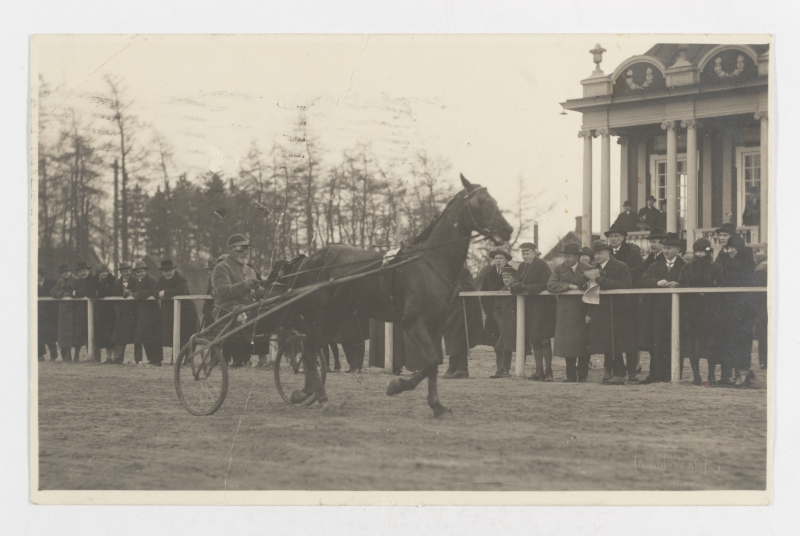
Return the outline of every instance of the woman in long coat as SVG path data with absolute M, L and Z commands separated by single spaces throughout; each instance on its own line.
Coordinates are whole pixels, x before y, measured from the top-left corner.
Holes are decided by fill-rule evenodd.
M 469 349 L 473 348 L 480 343 L 483 330 L 480 303 L 478 297 L 456 297 L 445 321 L 443 333 L 445 344 L 445 354 L 450 357 L 449 365 L 444 377 L 468 378 L 468 368 L 468 357 Z M 470 292 L 475 290 L 472 276 L 469 270 L 465 266 L 460 275 L 458 292 Z
M 118 268 L 121 276 L 112 284 L 112 296 L 127 298 L 131 301 L 114 301 L 115 321 L 112 342 L 114 346 L 114 355 L 113 364 L 122 364 L 124 360 L 124 354 L 126 345 L 135 343 L 137 304 L 132 300 L 136 287 L 136 280 L 131 275 L 131 264 L 123 261 Z M 141 361 L 141 351 L 134 351 L 135 363 Z
M 502 290 L 504 286 L 501 273 L 502 268 L 512 259 L 510 254 L 500 249 L 496 249 L 489 252 L 489 256 L 493 264 L 489 266 L 481 282 L 480 291 L 495 291 Z M 495 298 L 490 296 L 479 297 L 481 305 L 486 316 L 483 328 L 482 340 L 482 344 L 492 346 L 496 344 L 499 333 L 499 329 L 494 314 L 494 302 Z
M 136 289 L 134 293 L 136 300 L 137 314 L 136 323 L 135 342 L 143 345 L 149 363 L 160 367 L 163 356 L 163 350 L 161 346 L 161 312 L 157 300 L 151 299 L 156 291 L 157 281 L 146 273 L 148 267 L 141 261 L 137 261 L 133 268 L 136 279 Z
M 72 348 L 75 348 L 75 356 L 78 361 L 79 350 L 85 343 L 83 332 L 78 321 L 76 322 L 75 303 L 71 301 L 60 301 L 58 307 L 58 344 L 63 362 L 71 362 Z M 59 272 L 61 277 L 51 291 L 51 298 L 74 298 L 77 280 L 66 263 L 59 266 Z
M 585 320 L 586 314 L 586 306 L 580 295 L 561 295 L 557 297 L 555 337 L 553 355 L 566 358 L 566 382 L 587 382 L 590 355 L 588 351 L 588 327 Z M 581 251 L 578 244 L 566 244 L 562 253 L 565 261 L 554 268 L 547 285 L 547 291 L 556 294 L 586 288 L 589 279 L 583 274 L 592 267 L 578 260 Z
M 155 287 L 154 296 L 161 299 L 161 347 L 173 347 L 174 296 L 190 295 L 190 293 L 187 280 L 176 270 L 172 260 L 163 260 L 160 266 L 162 273 Z M 189 339 L 198 329 L 198 321 L 195 305 L 192 300 L 181 300 L 180 321 L 180 348 L 188 343 Z M 173 349 L 174 354 L 178 353 L 180 349 Z
M 115 327 L 115 313 L 114 302 L 110 301 L 96 301 L 94 309 L 94 335 L 95 339 L 94 343 L 95 353 L 93 357 L 96 361 L 100 361 L 100 349 L 106 349 L 106 361 L 109 362 L 113 360 L 112 351 L 114 344 L 112 340 Z M 99 299 L 114 296 L 114 286 L 115 278 L 109 274 L 108 266 L 100 266 L 96 271 L 96 291 L 95 296 Z

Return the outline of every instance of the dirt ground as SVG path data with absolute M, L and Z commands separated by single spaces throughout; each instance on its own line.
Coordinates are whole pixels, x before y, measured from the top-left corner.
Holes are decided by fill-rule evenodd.
M 181 407 L 174 390 L 171 366 L 157 368 L 146 365 L 105 366 L 87 362 L 63 365 L 60 361 L 39 363 L 39 437 L 40 489 L 229 490 L 305 489 L 332 490 L 664 490 L 764 489 L 766 484 L 767 412 L 766 371 L 756 369 L 757 381 L 751 389 L 695 387 L 687 379 L 678 384 L 602 386 L 602 357 L 594 355 L 589 384 L 564 384 L 564 359 L 554 359 L 555 383 L 541 383 L 518 379 L 488 379 L 495 367 L 492 349 L 482 346 L 472 351 L 469 380 L 439 380 L 440 399 L 454 411 L 436 420 L 426 403 L 426 384 L 391 399 L 384 394 L 390 377 L 377 368 L 357 374 L 329 374 L 327 384 L 331 401 L 346 402 L 342 416 L 328 417 L 318 407 L 293 407 L 283 403 L 276 391 L 271 370 L 256 368 L 231 370 L 229 394 L 222 408 L 212 417 L 194 417 Z

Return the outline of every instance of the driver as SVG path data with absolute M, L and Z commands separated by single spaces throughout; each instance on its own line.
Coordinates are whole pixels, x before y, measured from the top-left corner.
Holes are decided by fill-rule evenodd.
M 249 305 L 264 297 L 264 290 L 261 286 L 255 271 L 248 263 L 250 251 L 250 242 L 243 234 L 234 234 L 227 240 L 228 252 L 226 257 L 214 267 L 212 279 L 215 300 L 213 315 L 216 320 L 240 307 Z M 251 344 L 248 333 L 252 333 L 252 329 L 244 329 L 226 340 L 226 347 L 231 351 L 232 367 L 241 367 L 249 361 Z M 237 321 L 242 322 L 246 321 L 246 314 L 242 314 Z

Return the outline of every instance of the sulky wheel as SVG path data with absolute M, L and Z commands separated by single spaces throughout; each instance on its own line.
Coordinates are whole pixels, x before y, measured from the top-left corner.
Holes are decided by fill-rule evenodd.
M 305 376 L 301 357 L 304 347 L 305 335 L 293 331 L 290 336 L 281 341 L 279 350 L 274 362 L 274 374 L 276 387 L 282 399 L 289 404 L 312 405 L 316 400 L 316 395 L 314 394 L 298 403 L 292 401 L 291 396 L 294 391 L 302 389 L 305 383 Z M 317 354 L 316 365 L 322 384 L 326 382 L 327 368 L 321 349 Z
M 191 414 L 200 416 L 213 414 L 221 407 L 227 393 L 228 381 L 228 365 L 222 354 L 220 345 L 209 346 L 210 341 L 206 339 L 196 338 L 183 347 L 174 365 L 174 381 L 177 394 L 181 403 Z M 188 357 L 197 350 L 201 350 L 193 356 Z

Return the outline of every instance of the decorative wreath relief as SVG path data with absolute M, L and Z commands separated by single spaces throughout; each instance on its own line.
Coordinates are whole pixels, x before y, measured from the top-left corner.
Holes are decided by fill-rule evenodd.
M 733 78 L 738 76 L 743 71 L 745 66 L 744 62 L 744 58 L 742 55 L 738 55 L 736 69 L 730 73 L 726 73 L 722 68 L 722 58 L 718 56 L 715 60 L 715 66 L 714 70 L 720 78 Z
M 628 86 L 631 90 L 644 89 L 650 86 L 653 81 L 653 73 L 652 68 L 648 67 L 646 71 L 645 81 L 641 86 L 637 84 L 633 81 L 633 70 L 628 70 L 626 74 L 626 82 Z

